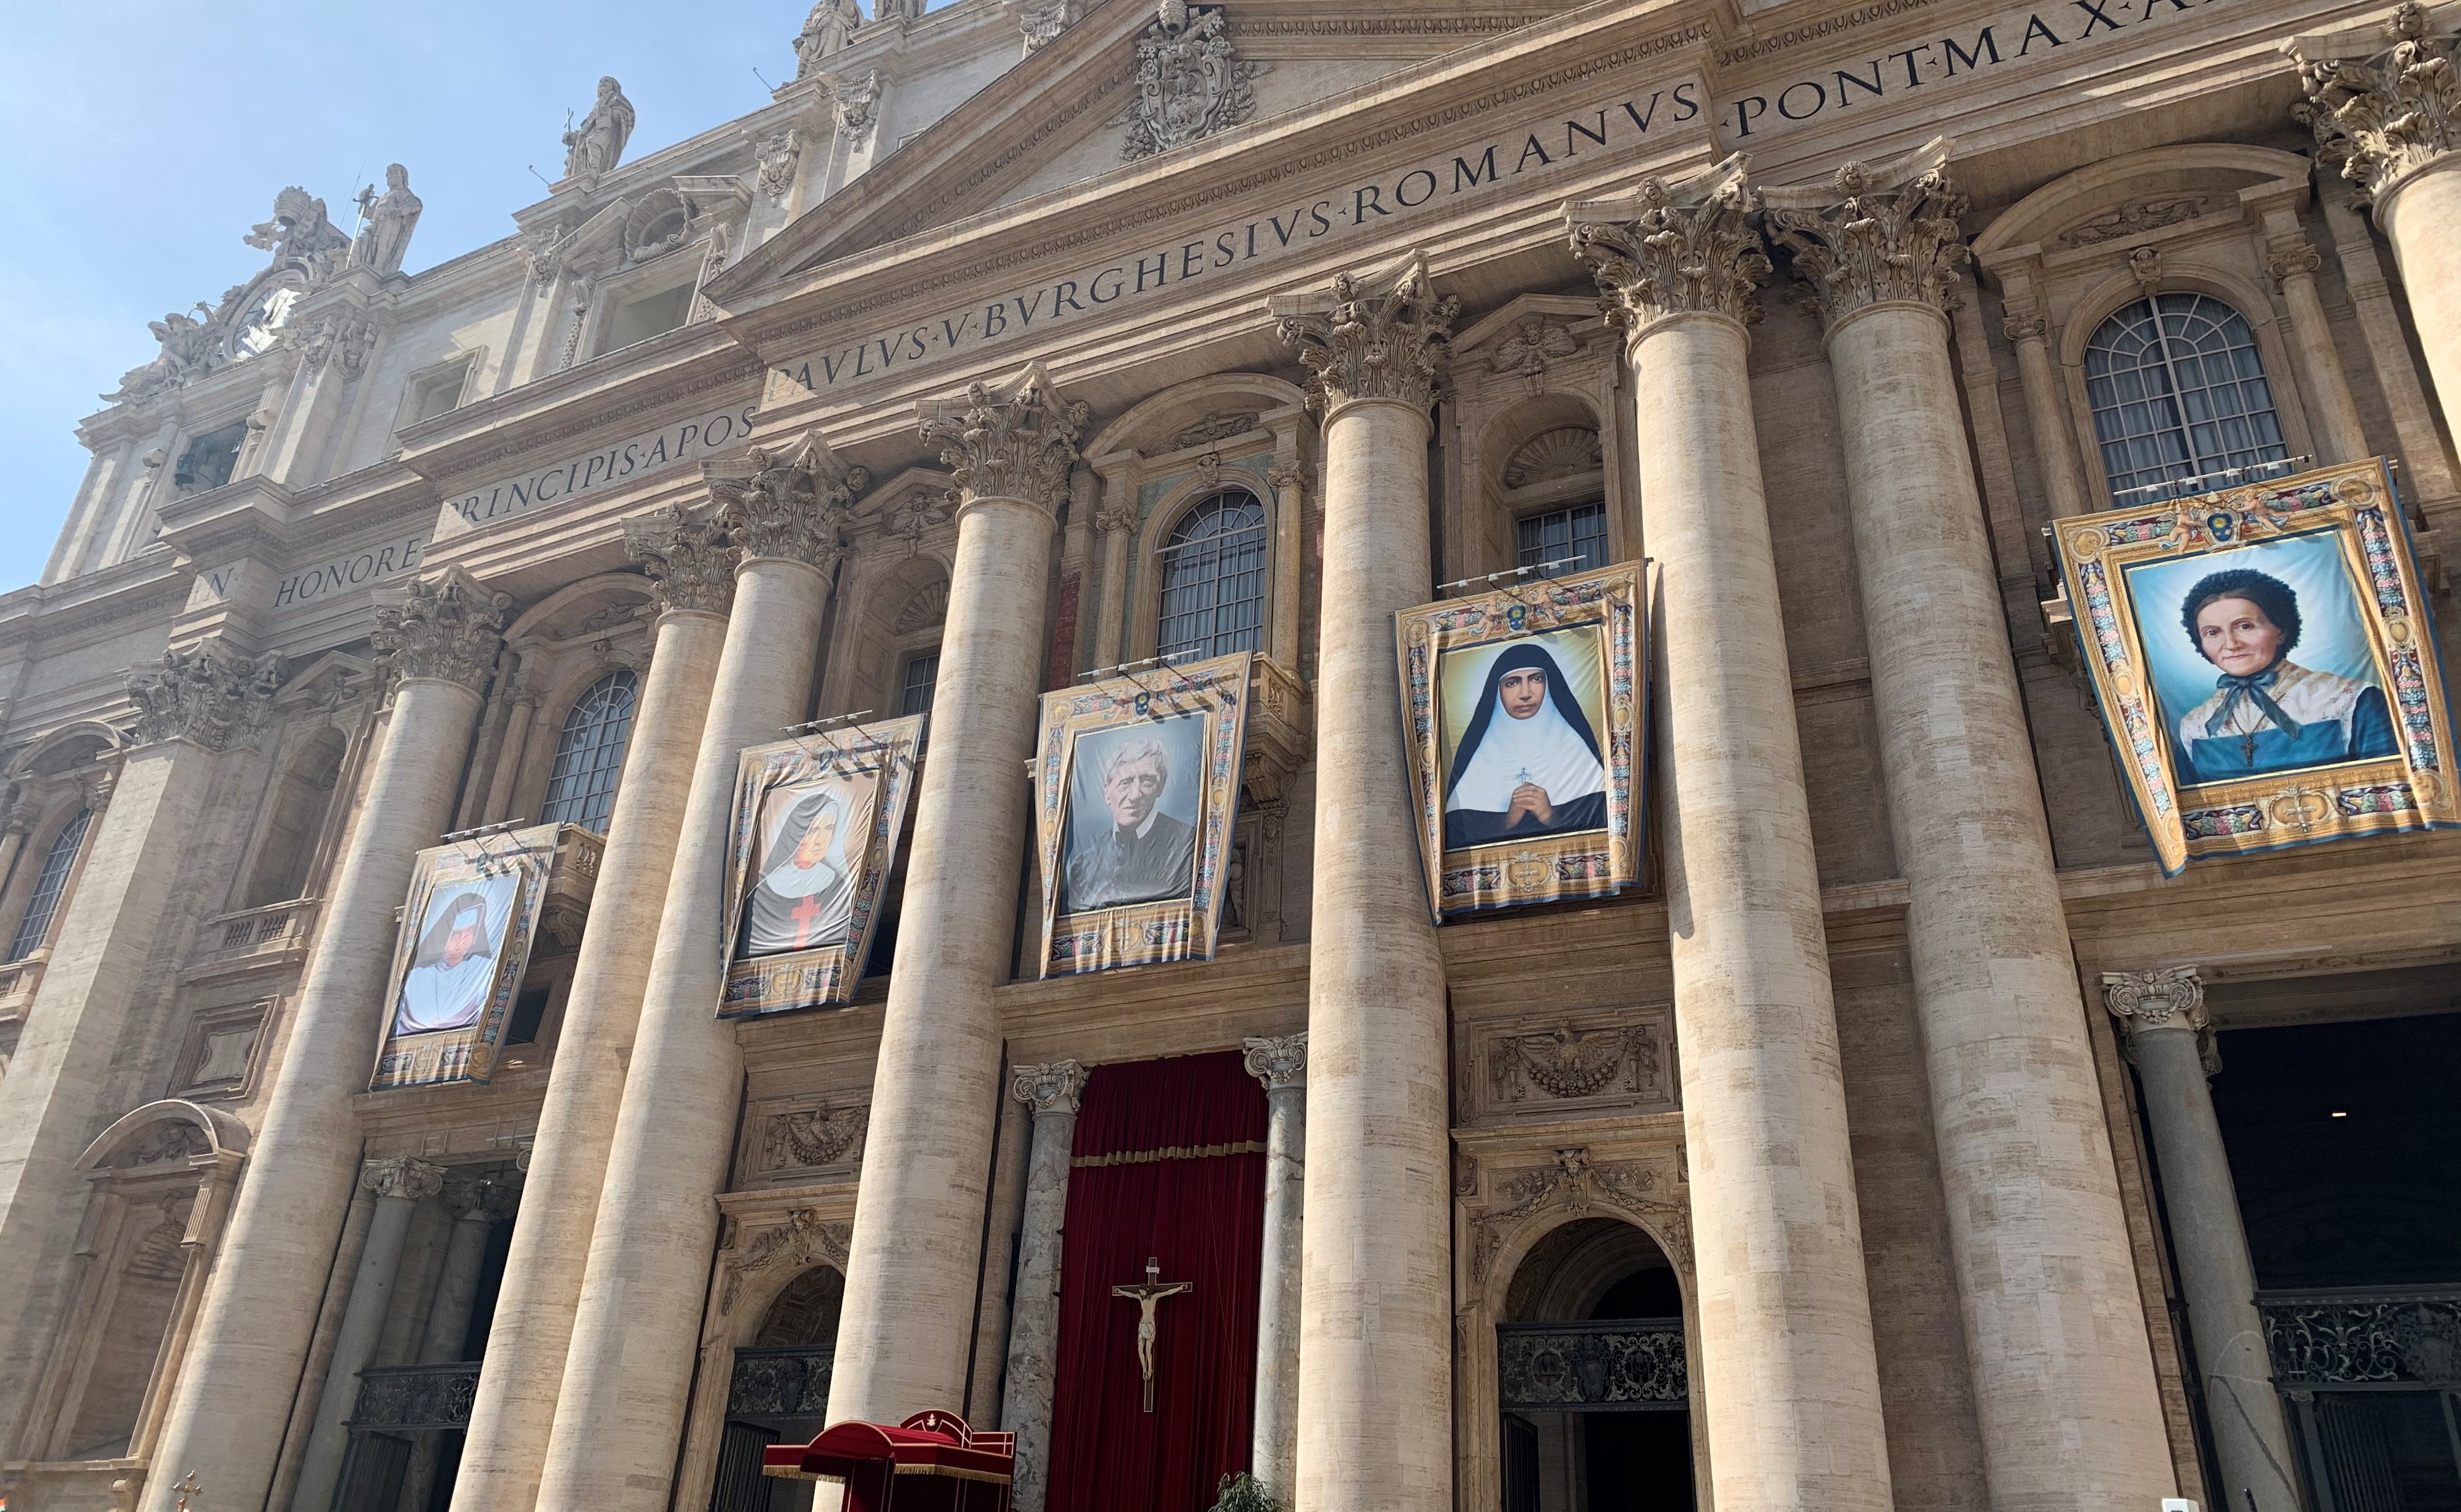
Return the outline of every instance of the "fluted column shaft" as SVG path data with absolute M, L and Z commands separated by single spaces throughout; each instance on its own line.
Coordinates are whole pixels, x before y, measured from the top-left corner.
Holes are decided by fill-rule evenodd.
M 2254 1303 L 2257 1280 L 2210 1086 L 2212 1040 L 2200 986 L 2192 968 L 2150 972 L 2105 975 L 2105 1002 L 2124 1025 L 2144 1094 L 2167 1217 L 2221 1481 L 2213 1501 L 2235 1512 L 2300 1512 L 2295 1452 L 2271 1372 L 2261 1317 Z
M 1308 974 L 1312 1097 L 1307 1139 L 1295 1504 L 1327 1512 L 1449 1512 L 1452 1503 L 1449 1141 L 1444 977 L 1423 886 L 1402 859 L 1416 853 L 1417 812 L 1405 777 L 1392 616 L 1433 591 L 1427 520 L 1428 399 L 1459 301 L 1435 297 L 1420 263 L 1372 280 L 1337 279 L 1331 299 L 1276 299 L 1284 339 L 1297 345 L 1323 405 L 1324 551 L 1316 704 L 1316 875 L 1343 881 L 1316 892 Z
M 1063 1227 L 1075 1124 L 1086 1070 L 1075 1060 L 1062 1060 L 1044 1065 L 1014 1068 L 1012 1094 L 1032 1111 L 1033 1119 L 1025 1200 L 1019 1234 L 1000 1426 L 1016 1436 L 1015 1512 L 1042 1512 L 1048 1482 L 1048 1456 L 1056 1378 Z
M 1890 1477 L 1818 883 L 1749 382 L 1745 317 L 1758 312 L 1751 287 L 1768 268 L 1742 220 L 1749 202 L 1738 159 L 1680 185 L 1646 184 L 1638 200 L 1573 206 L 1575 252 L 1594 269 L 1631 333 L 1639 480 L 1647 552 L 1658 564 L 1662 706 L 1658 716 L 1672 969 L 1698 1276 L 1699 1348 L 1715 1502 L 1722 1512 L 1880 1512 L 1891 1505 Z
M 667 1507 L 718 1218 L 713 1198 L 723 1187 L 740 1092 L 741 1065 L 734 1026 L 719 1019 L 724 873 L 738 753 L 801 718 L 808 692 L 831 579 L 810 559 L 749 556 L 742 564 L 702 728 L 647 976 L 540 1482 L 538 1505 L 560 1512 L 662 1512 Z
M 1307 1034 L 1283 1037 L 1249 1039 L 1245 1043 L 1247 1067 L 1266 1087 L 1269 1114 L 1259 1300 L 1259 1330 L 1253 1407 L 1252 1475 L 1287 1505 L 1295 1484 L 1301 1329 Z
M 435 843 L 452 810 L 506 604 L 456 575 L 438 587 L 415 584 L 402 607 L 379 608 L 377 640 L 403 673 L 353 830 L 320 919 L 319 936 L 291 1012 L 293 1020 L 155 1461 L 192 1470 L 220 1504 L 252 1507 L 266 1497 L 357 1166 L 361 1139 L 350 1100 L 366 1088 L 382 1024 L 397 908 L 406 897 L 416 851 Z M 144 1512 L 174 1512 L 170 1477 L 155 1477 L 143 1488 Z
M 443 1168 L 405 1157 L 365 1163 L 361 1182 L 375 1198 L 367 1236 L 337 1332 L 291 1506 L 293 1512 L 328 1512 L 347 1457 L 349 1434 L 346 1424 L 356 1399 L 360 1373 L 372 1362 L 389 1313 L 409 1228 L 418 1203 L 441 1189 Z
M 666 610 L 660 617 L 608 830 L 608 842 L 566 1006 L 550 1081 L 546 1094 L 454 1493 L 461 1512 L 525 1512 L 535 1501 L 614 1136 L 608 1109 L 619 1105 L 703 731 L 725 641 L 734 556 L 702 522 L 673 516 L 636 523 L 634 554 L 649 558 Z

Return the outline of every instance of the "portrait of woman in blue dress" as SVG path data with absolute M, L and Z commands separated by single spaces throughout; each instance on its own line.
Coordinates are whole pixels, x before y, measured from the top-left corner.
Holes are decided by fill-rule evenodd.
M 2183 600 L 2181 620 L 2191 643 L 2217 673 L 2214 692 L 2181 717 L 2175 730 L 2180 780 L 2186 784 L 2210 783 L 2343 761 L 2394 756 L 2398 749 L 2386 693 L 2375 684 L 2300 665 L 2287 658 L 2300 640 L 2302 624 L 2296 591 L 2279 578 L 2251 568 L 2215 572 L 2195 582 Z
M 1516 646 L 1496 658 L 1455 753 L 1445 784 L 1444 842 L 1447 849 L 1603 828 L 1606 822 L 1605 773 L 1598 739 L 1554 658 L 1545 647 L 1534 643 Z

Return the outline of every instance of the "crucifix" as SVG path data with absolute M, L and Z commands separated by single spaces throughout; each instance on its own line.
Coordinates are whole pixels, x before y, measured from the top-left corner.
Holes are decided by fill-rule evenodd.
M 799 902 L 789 914 L 796 926 L 795 945 L 800 948 L 808 942 L 822 911 L 822 899 L 816 895 L 807 895 Z
M 1154 1410 L 1155 1375 L 1155 1350 L 1158 1337 L 1157 1304 L 1170 1296 L 1193 1291 L 1193 1282 L 1161 1283 L 1158 1258 L 1149 1257 L 1145 1267 L 1145 1280 L 1141 1284 L 1116 1286 L 1111 1288 L 1113 1296 L 1136 1301 L 1141 1308 L 1136 1341 L 1143 1384 L 1143 1410 L 1150 1415 Z
M 190 1512 L 190 1498 L 202 1492 L 196 1472 L 192 1469 L 182 1480 L 168 1488 L 181 1494 L 174 1512 Z

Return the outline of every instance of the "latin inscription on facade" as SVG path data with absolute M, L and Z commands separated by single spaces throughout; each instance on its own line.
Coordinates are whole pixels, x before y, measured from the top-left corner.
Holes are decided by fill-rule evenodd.
M 546 466 L 470 491 L 450 500 L 447 523 L 457 517 L 467 526 L 482 525 L 540 506 L 604 489 L 740 445 L 750 435 L 758 405 L 744 403 L 636 436 L 580 456 L 563 458 Z

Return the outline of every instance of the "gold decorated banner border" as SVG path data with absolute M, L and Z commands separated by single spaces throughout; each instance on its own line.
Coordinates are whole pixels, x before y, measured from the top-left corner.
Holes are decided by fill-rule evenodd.
M 1266 1153 L 1267 1147 L 1263 1141 L 1249 1140 L 1196 1146 L 1169 1146 L 1153 1149 L 1071 1158 L 1071 1168 L 1092 1168 L 1191 1159 L 1205 1159 Z
M 2175 874 L 2190 861 L 2461 823 L 2449 702 L 2427 604 L 2396 492 L 2380 458 L 2271 482 L 2055 521 L 2049 530 L 2075 616 L 2082 655 L 2133 801 L 2165 874 Z M 2222 571 L 2231 556 L 2252 546 L 2328 538 L 2333 545 L 2392 723 L 2396 754 L 2210 781 L 2183 782 L 2172 715 L 2162 706 L 2145 636 L 2175 634 L 2167 608 L 2140 615 L 2129 573 L 2148 564 L 2206 560 Z
M 918 713 L 886 721 L 828 729 L 741 752 L 730 831 L 725 905 L 719 948 L 726 967 L 717 1014 L 722 1018 L 756 1016 L 849 1003 L 860 982 L 877 926 L 883 888 L 891 871 L 929 717 Z M 871 815 L 856 861 L 851 920 L 845 941 L 813 948 L 741 960 L 736 959 L 759 844 L 761 809 L 772 793 L 818 780 L 870 775 L 879 778 Z
M 563 825 L 548 823 L 418 851 L 387 979 L 382 1038 L 369 1090 L 385 1091 L 454 1082 L 485 1083 L 491 1079 L 510 1010 L 524 976 L 541 915 Z M 465 1028 L 397 1033 L 397 1012 L 431 901 L 442 892 L 510 878 L 512 903 L 488 991 L 477 1021 Z
M 1177 961 L 1211 959 L 1218 939 L 1223 896 L 1236 820 L 1253 652 L 1241 652 L 1195 663 L 1156 668 L 1043 695 L 1035 773 L 1037 847 L 1042 892 L 1038 976 L 1045 977 Z M 1191 883 L 1187 897 L 1060 913 L 1078 743 L 1089 735 L 1191 715 L 1203 719 Z
M 1646 622 L 1642 564 L 1627 563 L 1582 574 L 1503 586 L 1402 611 L 1395 617 L 1408 774 L 1417 807 L 1423 877 L 1432 914 L 1439 920 L 1494 908 L 1608 896 L 1639 883 L 1645 820 Z M 1447 653 L 1587 628 L 1598 635 L 1597 705 L 1604 719 L 1596 734 L 1605 779 L 1605 824 L 1601 829 L 1448 847 L 1444 831 L 1446 763 L 1442 662 Z

